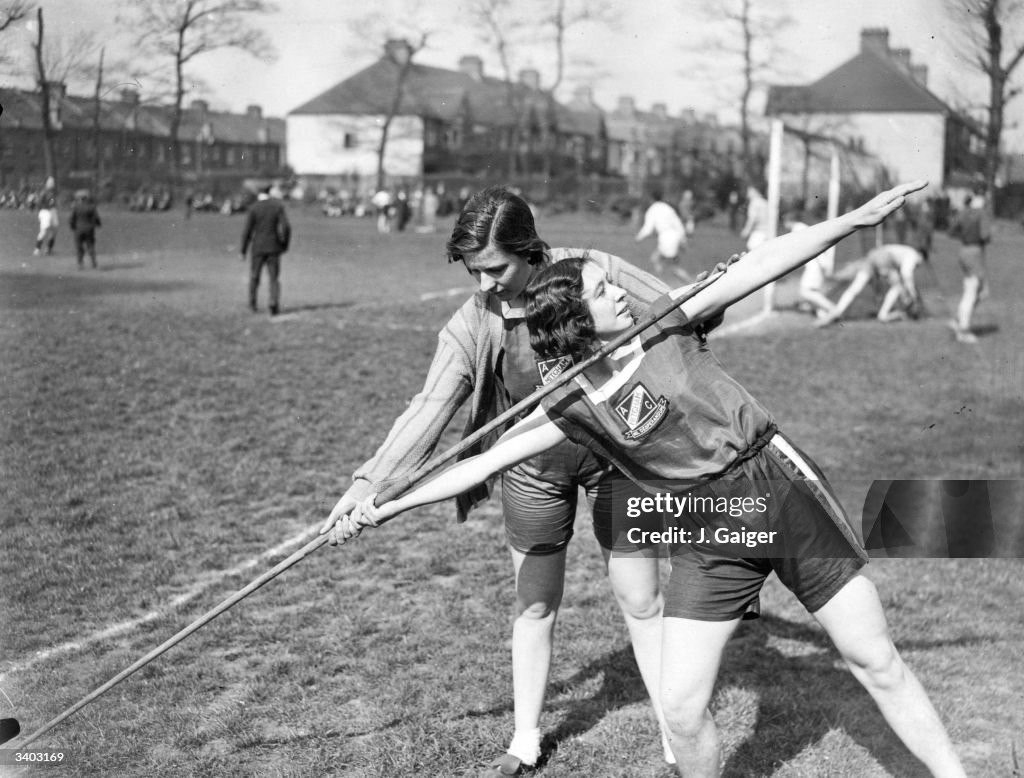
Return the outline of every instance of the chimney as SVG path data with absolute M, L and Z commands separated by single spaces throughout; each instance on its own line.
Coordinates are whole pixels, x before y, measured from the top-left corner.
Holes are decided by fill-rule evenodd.
M 400 66 L 405 65 L 411 59 L 412 53 L 411 48 L 406 39 L 393 38 L 388 40 L 385 45 L 385 56 Z
M 479 56 L 473 55 L 467 55 L 460 58 L 459 63 L 459 71 L 477 81 L 482 81 L 483 77 L 483 65 L 482 60 Z
M 519 79 L 521 84 L 531 90 L 540 90 L 540 77 L 539 72 L 535 69 L 524 69 L 519 72 Z
M 575 88 L 573 92 L 573 101 L 577 103 L 587 105 L 589 106 L 594 104 L 593 91 L 591 86 L 582 85 Z
M 652 105 L 652 112 L 655 117 L 660 120 L 668 120 L 667 104 L 659 102 Z
M 121 101 L 131 106 L 137 106 L 140 101 L 140 96 L 138 90 L 127 88 L 121 89 Z
M 195 111 L 199 114 L 201 119 L 204 119 L 209 110 L 209 105 L 206 100 L 198 99 L 194 99 L 191 103 L 191 110 Z
M 906 71 L 909 73 L 911 68 L 911 52 L 909 48 L 898 48 L 896 49 L 891 49 L 890 54 L 895 61 Z
M 911 66 L 911 73 L 916 82 L 922 86 L 927 88 L 928 74 L 928 65 L 916 64 Z
M 67 93 L 67 88 L 65 83 L 61 82 L 48 82 L 50 122 L 53 128 L 58 130 L 62 129 L 62 105 Z
M 861 51 L 871 51 L 884 56 L 888 56 L 889 52 L 889 30 L 886 28 L 863 28 L 861 31 Z
M 717 115 L 713 113 L 708 113 L 704 115 L 703 120 L 706 125 L 713 128 L 717 128 L 719 124 Z
M 696 111 L 691 108 L 685 108 L 680 113 L 680 119 L 687 124 L 694 124 L 697 122 Z
M 635 113 L 635 102 L 633 97 L 629 96 L 620 96 L 618 100 L 618 106 L 615 112 L 622 114 L 631 114 Z
M 263 118 L 261 105 L 248 105 L 246 109 L 246 116 L 251 119 L 257 120 L 261 120 Z

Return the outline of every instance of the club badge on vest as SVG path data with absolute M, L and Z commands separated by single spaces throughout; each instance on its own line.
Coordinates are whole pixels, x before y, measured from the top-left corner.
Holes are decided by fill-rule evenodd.
M 564 355 L 543 360 L 537 360 L 537 366 L 543 386 L 549 384 L 574 365 L 574 361 L 571 355 Z
M 615 413 L 625 424 L 628 428 L 623 434 L 626 439 L 635 440 L 644 437 L 654 430 L 665 417 L 668 409 L 668 400 L 663 396 L 656 400 L 642 383 L 638 383 L 614 407 Z

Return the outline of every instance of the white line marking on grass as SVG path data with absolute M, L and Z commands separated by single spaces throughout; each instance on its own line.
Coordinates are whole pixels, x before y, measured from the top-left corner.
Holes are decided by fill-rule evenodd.
M 374 325 L 374 329 L 381 329 L 391 331 L 405 331 L 420 332 L 435 331 L 435 328 L 422 325 L 408 325 L 389 323 L 380 323 Z M 335 325 L 340 331 L 345 329 L 351 324 L 345 320 L 339 319 L 335 321 Z
M 471 287 L 462 286 L 460 287 L 453 287 L 443 290 L 428 292 L 424 293 L 419 296 L 419 301 L 426 301 L 439 298 L 450 297 L 469 292 L 475 292 L 477 287 L 469 286 Z
M 0 683 L 4 683 L 11 674 L 27 670 L 40 663 L 60 655 L 84 649 L 92 644 L 120 636 L 159 618 L 197 598 L 212 586 L 228 578 L 240 575 L 268 559 L 281 555 L 291 547 L 306 543 L 318 532 L 318 528 L 309 528 L 283 541 L 276 546 L 229 569 L 208 573 L 196 584 L 186 591 L 172 598 L 164 607 L 135 618 L 117 623 L 83 637 L 38 652 L 25 662 L 13 664 L 0 674 Z

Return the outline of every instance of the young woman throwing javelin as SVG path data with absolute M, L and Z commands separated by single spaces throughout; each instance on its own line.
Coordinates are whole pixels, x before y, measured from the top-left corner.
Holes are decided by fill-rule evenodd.
M 778 430 L 770 413 L 720 367 L 697 330 L 700 322 L 806 262 L 857 229 L 878 224 L 926 183 L 917 182 L 893 188 L 845 215 L 762 244 L 717 281 L 687 301 L 635 341 L 554 393 L 485 453 L 451 468 L 435 480 L 380 508 L 367 498 L 338 528 L 343 537 L 409 508 L 447 498 L 569 438 L 605 454 L 642 489 L 674 481 L 690 502 L 715 506 L 668 523 L 671 534 L 672 571 L 665 597 L 660 698 L 680 776 L 718 776 L 720 771 L 720 740 L 708 708 L 725 645 L 768 574 L 774 571 L 826 630 L 857 680 L 866 688 L 897 735 L 935 776 L 963 778 L 964 772 L 943 725 L 920 684 L 902 660 L 891 639 L 876 589 L 859 571 L 868 558 L 820 470 Z M 527 290 L 527 317 L 533 343 L 541 359 L 554 354 L 583 354 L 629 328 L 633 322 L 622 292 L 601 268 L 582 256 L 561 261 L 538 274 Z M 654 304 L 669 306 L 685 292 L 684 287 Z M 743 505 L 738 517 L 730 508 Z
M 428 460 L 448 423 L 464 403 L 470 407 L 466 436 L 533 392 L 536 386 L 566 367 L 560 358 L 537 364 L 531 347 L 525 321 L 524 290 L 537 273 L 553 261 L 582 252 L 578 249 L 552 248 L 538 236 L 529 204 L 506 188 L 494 186 L 476 193 L 461 210 L 447 245 L 449 262 L 462 263 L 480 287 L 439 333 L 437 349 L 423 387 L 394 425 L 375 455 L 355 472 L 352 485 L 337 503 L 320 531 L 327 532 L 380 484 L 415 469 Z M 556 619 L 562 596 L 567 546 L 573 534 L 579 488 L 583 488 L 593 512 L 595 535 L 603 548 L 610 586 L 625 617 L 638 667 L 653 701 L 657 697 L 662 607 L 656 554 L 641 550 L 611 554 L 611 481 L 619 475 L 607 460 L 569 440 L 534 458 L 528 458 L 502 475 L 502 503 L 507 541 L 514 566 L 517 606 L 512 637 L 513 686 L 515 731 L 507 752 L 498 756 L 483 776 L 520 775 L 537 762 L 541 743 L 540 719 L 548 678 Z M 668 289 L 661 281 L 614 256 L 595 251 L 589 254 L 624 291 L 626 303 L 639 313 Z M 470 508 L 487 497 L 487 488 L 459 496 L 458 519 L 463 521 Z M 477 446 L 481 451 L 497 439 L 497 433 Z M 663 733 L 666 760 L 672 756 Z

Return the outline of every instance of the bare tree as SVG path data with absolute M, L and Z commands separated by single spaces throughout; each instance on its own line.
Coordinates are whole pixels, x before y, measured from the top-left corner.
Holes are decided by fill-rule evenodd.
M 59 129 L 59 103 L 69 80 L 86 77 L 89 72 L 87 60 L 95 48 L 95 35 L 87 31 L 80 32 L 68 39 L 46 36 L 43 10 L 40 6 L 36 11 L 36 18 L 29 22 L 29 28 L 36 34 L 31 44 L 32 63 L 31 67 L 40 97 L 40 113 L 43 130 L 43 149 L 45 176 L 57 178 L 57 162 L 54 147 L 55 134 Z
M 54 138 L 55 128 L 53 124 L 53 115 L 51 111 L 51 83 L 46 66 L 45 47 L 44 17 L 42 8 L 37 8 L 36 37 L 32 44 L 36 69 L 36 79 L 41 98 L 40 103 L 43 134 L 44 168 L 47 177 L 57 178 L 56 163 L 54 148 Z
M 988 78 L 988 99 L 985 108 L 987 120 L 984 132 L 984 174 L 985 184 L 992 197 L 989 203 L 994 206 L 995 184 L 1001 159 L 1001 147 L 1007 105 L 1022 92 L 1022 87 L 1011 84 L 1014 74 L 1024 58 L 1024 0 L 945 0 L 946 11 L 956 24 L 951 33 L 954 50 L 964 55 L 974 68 Z
M 481 40 L 493 47 L 499 61 L 506 87 L 506 105 L 510 120 L 510 132 L 508 152 L 508 176 L 513 178 L 518 168 L 519 151 L 526 120 L 522 90 L 518 89 L 513 77 L 512 54 L 520 35 L 527 30 L 532 31 L 532 25 L 527 23 L 521 14 L 521 9 L 516 7 L 511 0 L 474 0 L 469 10 L 469 16 L 477 26 Z
M 749 179 L 755 176 L 752 166 L 752 142 L 751 111 L 755 95 L 764 89 L 771 77 L 778 75 L 781 49 L 776 44 L 777 36 L 794 21 L 775 0 L 707 0 L 701 10 L 711 31 L 693 47 L 703 60 L 696 65 L 690 75 L 701 78 L 714 74 L 717 80 L 721 80 L 723 59 L 736 62 L 738 86 L 735 91 L 736 106 L 740 120 L 741 148 L 744 174 Z
M 551 28 L 556 57 L 554 77 L 548 91 L 554 96 L 565 79 L 569 61 L 567 41 L 571 33 L 582 25 L 589 24 L 613 25 L 619 18 L 619 14 L 608 0 L 555 0 L 547 15 L 541 17 L 540 21 Z
M 32 9 L 32 4 L 23 0 L 11 0 L 0 6 L 0 32 L 4 31 L 9 27 L 24 18 L 26 18 Z
M 556 100 L 558 91 L 566 77 L 569 60 L 567 42 L 572 32 L 582 25 L 591 24 L 612 25 L 620 17 L 608 0 L 556 0 L 546 16 L 542 16 L 540 21 L 551 28 L 551 37 L 555 52 L 555 71 L 551 84 L 546 90 L 551 101 Z M 550 178 L 552 170 L 552 158 L 556 150 L 549 147 L 545 159 L 545 177 Z
M 381 129 L 381 133 L 377 153 L 377 190 L 384 187 L 386 179 L 385 158 L 391 127 L 395 117 L 399 115 L 405 95 L 406 83 L 413 66 L 414 57 L 427 45 L 429 33 L 421 33 L 419 39 L 411 43 L 407 39 L 403 39 L 404 47 L 401 51 L 388 52 L 392 62 L 397 69 L 394 90 Z
M 171 158 L 173 172 L 176 178 L 180 170 L 180 150 L 178 144 L 186 87 L 186 68 L 199 56 L 220 49 L 239 49 L 262 59 L 272 59 L 275 55 L 272 45 L 263 31 L 251 26 L 250 16 L 274 12 L 277 7 L 264 0 L 132 0 L 123 4 L 126 14 L 121 21 L 135 33 L 140 52 L 171 59 L 173 63 L 173 104 L 170 124 Z
M 385 55 L 395 70 L 394 83 L 382 124 L 377 153 L 376 189 L 380 190 L 386 186 L 387 176 L 385 161 L 388 144 L 391 139 L 395 120 L 401 114 L 403 103 L 407 98 L 407 83 L 415 65 L 414 59 L 419 53 L 428 48 L 428 40 L 434 35 L 440 21 L 428 19 L 417 0 L 408 0 L 398 14 L 386 15 L 380 12 L 372 12 L 356 20 L 352 25 L 356 43 L 354 47 L 361 53 L 370 51 L 379 52 L 381 42 L 385 42 Z

